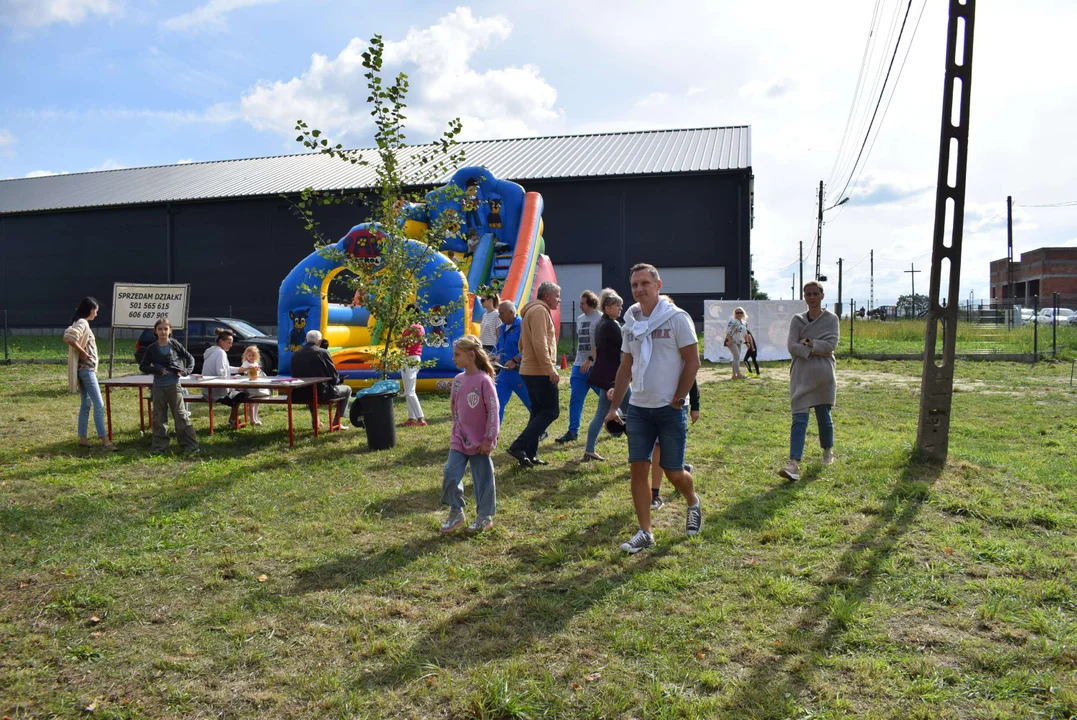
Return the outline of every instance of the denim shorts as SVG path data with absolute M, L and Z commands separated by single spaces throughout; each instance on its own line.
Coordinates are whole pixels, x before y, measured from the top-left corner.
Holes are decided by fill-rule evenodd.
M 642 408 L 630 404 L 627 415 L 626 426 L 630 462 L 650 462 L 656 440 L 661 443 L 660 465 L 664 470 L 683 470 L 688 424 L 687 408 L 677 410 L 667 405 L 659 408 Z

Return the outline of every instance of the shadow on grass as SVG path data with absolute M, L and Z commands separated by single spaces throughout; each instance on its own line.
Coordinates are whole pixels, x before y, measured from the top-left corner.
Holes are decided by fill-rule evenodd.
M 517 654 L 537 639 L 562 631 L 574 617 L 599 603 L 635 577 L 647 573 L 687 538 L 667 539 L 649 552 L 597 567 L 592 564 L 576 572 L 550 577 L 548 571 L 558 561 L 550 560 L 545 567 L 532 553 L 517 553 L 517 563 L 485 577 L 493 589 L 489 594 L 472 598 L 464 608 L 435 624 L 404 653 L 366 681 L 372 686 L 392 686 L 406 683 L 418 677 L 432 665 L 440 667 L 466 667 Z M 631 510 L 597 519 L 594 525 L 583 531 L 574 531 L 550 540 L 550 547 L 556 547 L 559 556 L 568 559 L 586 554 L 596 548 L 610 549 L 611 540 L 624 532 L 633 519 Z
M 879 575 L 880 566 L 888 559 L 916 519 L 944 467 L 914 457 L 910 459 L 886 499 L 883 508 L 868 527 L 850 544 L 817 594 L 795 624 L 788 628 L 774 645 L 787 653 L 756 662 L 748 676 L 738 683 L 739 688 L 725 708 L 731 717 L 785 717 L 791 706 L 811 686 L 815 656 L 833 648 L 858 612 L 859 605 L 867 599 Z M 802 482 L 785 487 L 793 489 Z
M 407 566 L 427 553 L 441 547 L 455 539 L 433 534 L 388 548 L 372 555 L 356 553 L 345 555 L 307 569 L 298 570 L 293 574 L 294 582 L 289 594 L 298 595 L 361 585 L 370 580 L 391 574 Z

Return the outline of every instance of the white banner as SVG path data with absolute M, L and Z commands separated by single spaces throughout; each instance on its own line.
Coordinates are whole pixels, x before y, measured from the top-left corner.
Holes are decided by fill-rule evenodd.
M 704 310 L 704 359 L 714 362 L 731 362 L 731 353 L 724 345 L 725 330 L 735 308 L 742 307 L 748 316 L 747 325 L 756 343 L 759 361 L 782 360 L 791 359 L 787 349 L 787 342 L 790 318 L 794 314 L 803 312 L 808 308 L 802 300 L 780 301 L 722 301 L 706 300 Z
M 174 330 L 185 329 L 187 317 L 190 285 L 126 284 L 115 283 L 114 287 L 112 324 L 112 328 L 152 328 L 159 318 L 167 318 Z

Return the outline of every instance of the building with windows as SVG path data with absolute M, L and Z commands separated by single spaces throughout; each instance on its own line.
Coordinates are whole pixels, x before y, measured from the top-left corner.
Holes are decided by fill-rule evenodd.
M 990 295 L 992 304 L 1009 304 L 1013 302 L 1026 306 L 1032 306 L 1034 297 L 1038 297 L 1040 307 L 1049 305 L 1054 293 L 1077 299 L 1077 247 L 1046 247 L 1022 253 L 1019 260 L 1012 263 L 1012 287 L 1008 260 L 1004 258 L 990 263 Z
M 286 274 L 311 251 L 313 240 L 288 205 L 305 187 L 361 193 L 374 185 L 374 169 L 318 154 L 193 163 L 0 181 L 0 299 L 13 327 L 65 326 L 78 299 L 90 293 L 108 304 L 114 282 L 191 284 L 191 315 L 239 317 L 272 327 L 275 323 L 278 290 Z M 736 126 L 465 142 L 466 164 L 487 166 L 493 173 L 543 195 L 546 248 L 562 285 L 566 321 L 581 290 L 614 287 L 631 304 L 628 270 L 636 262 L 649 262 L 661 268 L 665 291 L 701 322 L 703 299 L 745 299 L 749 297 L 753 188 L 749 126 Z M 370 216 L 361 201 L 329 207 L 320 213 L 322 233 L 335 240 Z M 106 326 L 112 309 L 104 307 L 100 322 Z

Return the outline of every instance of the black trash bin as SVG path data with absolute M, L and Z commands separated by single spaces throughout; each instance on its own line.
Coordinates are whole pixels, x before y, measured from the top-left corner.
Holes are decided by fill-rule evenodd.
M 360 404 L 360 412 L 367 437 L 369 449 L 374 450 L 390 449 L 396 445 L 396 431 L 393 400 L 395 393 L 370 393 L 357 398 L 355 403 Z
M 395 422 L 393 408 L 393 398 L 400 392 L 400 383 L 394 380 L 381 380 L 358 392 L 351 408 L 350 416 L 353 426 L 366 428 L 368 447 L 372 450 L 388 449 L 395 446 L 396 442 Z

